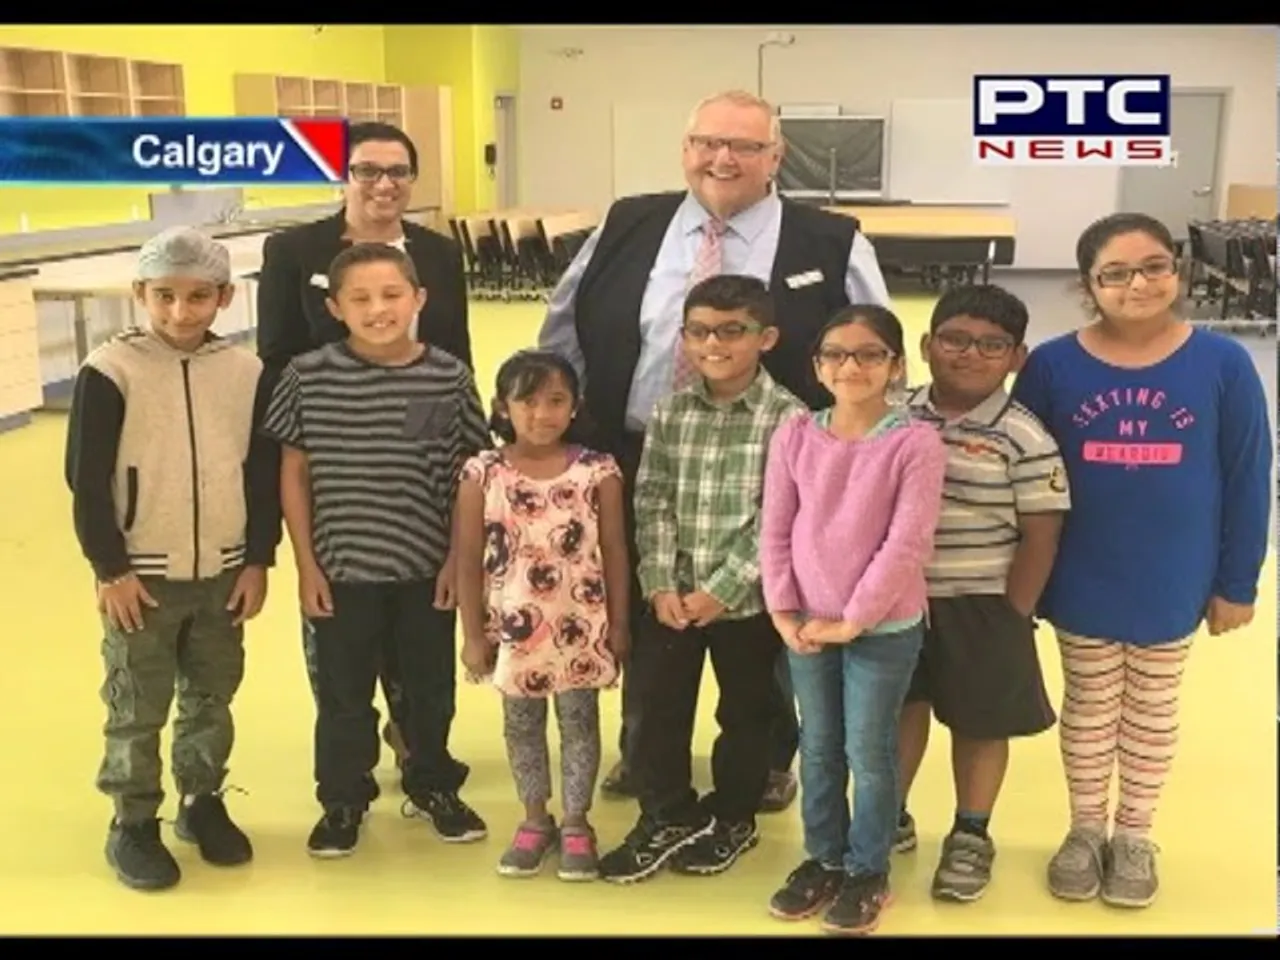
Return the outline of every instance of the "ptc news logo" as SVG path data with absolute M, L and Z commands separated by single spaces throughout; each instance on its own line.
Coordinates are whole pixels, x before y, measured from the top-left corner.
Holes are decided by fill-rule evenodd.
M 1170 135 L 1170 78 L 1166 76 L 1035 76 L 987 75 L 974 77 L 973 124 L 975 162 L 986 165 L 1038 165 L 1167 166 L 1173 162 Z

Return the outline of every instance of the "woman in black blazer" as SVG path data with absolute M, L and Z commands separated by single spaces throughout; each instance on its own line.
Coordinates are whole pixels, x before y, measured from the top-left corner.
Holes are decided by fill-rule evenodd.
M 257 350 L 270 376 L 277 377 L 293 357 L 345 337 L 344 328 L 326 308 L 328 268 L 338 253 L 355 242 L 382 242 L 400 247 L 409 255 L 429 296 L 418 320 L 418 337 L 473 367 L 468 322 L 468 296 L 462 252 L 454 241 L 403 218 L 418 170 L 418 152 L 409 137 L 394 126 L 377 122 L 351 125 L 348 136 L 350 176 L 345 188 L 345 207 L 335 215 L 317 222 L 295 226 L 266 237 L 259 280 Z M 383 651 L 382 687 L 392 716 L 383 734 L 402 763 L 406 749 L 399 733 L 398 665 L 391 651 Z M 316 662 L 311 631 L 304 626 L 304 647 L 309 675 L 314 693 Z

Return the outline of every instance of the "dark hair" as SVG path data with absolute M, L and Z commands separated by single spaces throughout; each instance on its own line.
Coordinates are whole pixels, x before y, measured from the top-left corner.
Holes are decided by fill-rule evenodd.
M 360 144 L 368 142 L 397 142 L 404 146 L 408 155 L 410 167 L 415 176 L 418 172 L 419 157 L 415 145 L 407 134 L 394 125 L 382 122 L 371 121 L 351 124 L 348 129 L 347 140 L 348 159 Z
M 1024 302 L 1010 291 L 992 283 L 970 286 L 957 286 L 947 289 L 935 304 L 930 323 L 930 333 L 934 332 L 943 324 L 953 318 L 966 315 L 993 323 L 1012 336 L 1017 344 L 1021 345 L 1024 341 L 1029 322 L 1028 310 Z
M 1109 215 L 1095 221 L 1083 230 L 1076 244 L 1076 256 L 1079 286 L 1085 300 L 1086 308 L 1100 315 L 1101 311 L 1092 290 L 1091 275 L 1098 256 L 1103 248 L 1116 237 L 1132 233 L 1143 233 L 1165 249 L 1175 259 L 1178 253 L 1177 245 L 1167 226 L 1161 221 L 1146 214 L 1121 212 Z
M 903 365 L 903 386 L 906 382 L 906 359 L 904 334 L 901 322 L 891 310 L 876 304 L 856 304 L 840 309 L 819 332 L 812 345 L 812 356 L 816 361 L 822 345 L 829 333 L 836 329 L 856 324 L 862 324 L 868 327 Z M 814 371 L 810 375 L 822 386 Z
M 496 376 L 495 393 L 489 423 L 490 433 L 505 443 L 512 443 L 516 439 L 511 420 L 500 411 L 500 405 L 529 398 L 555 377 L 560 377 L 568 388 L 578 409 L 563 438 L 568 443 L 581 443 L 590 430 L 580 407 L 581 395 L 580 379 L 574 367 L 566 358 L 551 350 L 521 350 L 502 363 Z
M 393 246 L 381 243 L 356 243 L 340 252 L 331 263 L 328 272 L 328 296 L 335 300 L 347 273 L 354 266 L 373 263 L 391 263 L 396 265 L 415 291 L 420 289 L 421 285 L 413 262 L 404 252 Z
M 773 301 L 764 282 L 752 276 L 729 274 L 720 274 L 704 280 L 692 287 L 686 296 L 683 311 L 683 318 L 687 320 L 690 312 L 696 308 L 706 308 L 725 312 L 741 310 L 763 327 L 775 326 Z

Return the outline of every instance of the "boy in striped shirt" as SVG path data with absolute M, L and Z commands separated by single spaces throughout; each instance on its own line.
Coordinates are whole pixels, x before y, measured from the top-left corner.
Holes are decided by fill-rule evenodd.
M 1046 693 L 1035 644 L 1034 612 L 1055 560 L 1064 513 L 1071 508 L 1064 463 L 1053 438 L 1034 415 L 1010 399 L 1003 385 L 1026 358 L 1027 308 L 1016 296 L 997 286 L 952 288 L 938 300 L 922 347 L 933 381 L 907 398 L 912 414 L 939 427 L 949 452 L 942 513 L 928 569 L 929 621 L 924 644 L 900 722 L 900 759 L 904 801 L 895 848 L 901 852 L 915 848 L 915 829 L 905 801 L 927 745 L 931 712 L 951 733 L 957 809 L 932 885 L 934 898 L 964 902 L 979 899 L 989 883 L 995 849 L 987 827 L 1007 768 L 1010 738 L 1036 735 L 1051 728 L 1056 719 Z
M 347 339 L 296 357 L 282 373 L 266 418 L 265 430 L 282 444 L 281 503 L 297 563 L 303 613 L 316 636 L 318 708 L 315 742 L 317 798 L 324 811 L 307 844 L 314 857 L 340 857 L 354 852 L 362 819 L 377 792 L 370 775 L 379 758 L 378 716 L 373 704 L 380 650 L 393 645 L 402 666 L 409 754 L 402 776 L 408 811 L 430 821 L 445 841 L 462 842 L 484 838 L 486 825 L 457 795 L 467 772 L 447 751 L 455 705 L 455 611 L 451 534 L 457 482 L 462 463 L 488 445 L 486 421 L 472 374 L 459 359 L 412 336 L 412 328 L 427 295 L 405 253 L 384 244 L 356 244 L 338 255 L 328 271 L 329 309 L 348 329 Z

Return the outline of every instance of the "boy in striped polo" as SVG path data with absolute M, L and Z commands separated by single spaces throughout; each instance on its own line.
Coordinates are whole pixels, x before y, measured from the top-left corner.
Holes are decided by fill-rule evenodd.
M 485 837 L 486 825 L 457 795 L 467 774 L 447 751 L 455 704 L 455 607 L 451 528 L 457 482 L 462 463 L 489 444 L 484 413 L 471 372 L 457 358 L 412 336 L 412 327 L 426 299 L 411 260 L 395 247 L 360 243 L 340 253 L 328 270 L 329 309 L 347 328 L 347 338 L 294 358 L 279 378 L 264 428 L 282 444 L 281 500 L 297 563 L 302 606 L 316 637 L 318 708 L 315 742 L 317 798 L 325 812 L 308 839 L 309 852 L 321 858 L 353 853 L 363 818 L 377 793 L 370 774 L 379 759 L 378 716 L 373 704 L 380 650 L 394 648 L 401 665 L 409 757 L 402 772 L 407 814 L 427 818 L 445 841 L 466 842 Z
M 1003 385 L 1026 358 L 1027 308 L 1016 296 L 995 285 L 949 289 L 937 302 L 922 348 L 933 382 L 910 393 L 908 404 L 914 415 L 939 427 L 949 451 L 943 509 L 927 574 L 930 598 L 928 630 L 900 723 L 900 758 L 904 800 L 895 848 L 905 852 L 916 845 L 915 827 L 905 801 L 927 745 L 931 713 L 950 730 L 957 809 L 932 885 L 934 898 L 966 902 L 978 899 L 989 884 L 995 849 L 987 827 L 1007 768 L 1010 738 L 1036 735 L 1051 728 L 1056 719 L 1046 693 L 1035 644 L 1034 612 L 1054 563 L 1064 514 L 1071 508 L 1064 463 L 1054 440 L 1035 416 L 1009 398 Z

